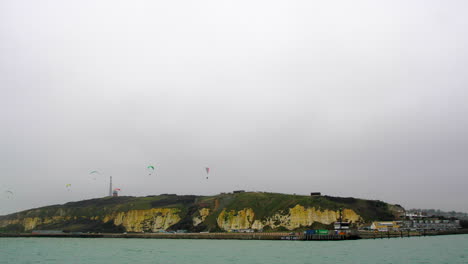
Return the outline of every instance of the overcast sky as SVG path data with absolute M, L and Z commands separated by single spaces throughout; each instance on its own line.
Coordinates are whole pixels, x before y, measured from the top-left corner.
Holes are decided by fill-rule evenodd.
M 166 193 L 209 195 L 238 189 L 303 194 L 318 191 L 328 195 L 377 199 L 411 208 L 433 208 L 468 212 L 468 19 L 467 1 L 222 1 L 218 0 L 182 1 L 40 1 L 2 0 L 0 6 L 0 215 L 41 206 L 105 196 L 108 192 L 108 176 L 113 175 L 114 187 L 122 188 L 121 195 L 139 196 Z M 149 164 L 157 167 L 151 176 L 146 169 Z M 207 180 L 205 166 L 212 168 Z M 88 174 L 97 169 L 102 175 Z

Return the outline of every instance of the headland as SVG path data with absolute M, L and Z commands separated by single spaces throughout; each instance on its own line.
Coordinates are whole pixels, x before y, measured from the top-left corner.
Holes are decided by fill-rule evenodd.
M 93 237 L 205 239 L 316 240 L 343 240 L 348 239 L 416 236 L 466 232 L 460 230 L 459 223 L 446 220 L 410 220 L 405 218 L 405 209 L 399 205 L 388 204 L 382 201 L 326 196 L 316 192 L 309 195 L 281 194 L 276 193 L 235 191 L 212 196 L 180 195 L 166 194 L 142 197 L 107 197 L 49 206 L 24 211 L 0 217 L 0 236 L 41 237 Z

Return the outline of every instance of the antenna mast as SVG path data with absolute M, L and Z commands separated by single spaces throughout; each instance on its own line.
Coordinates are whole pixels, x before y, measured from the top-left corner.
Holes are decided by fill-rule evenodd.
M 110 180 L 109 191 L 109 196 L 112 196 L 112 176 L 110 176 Z

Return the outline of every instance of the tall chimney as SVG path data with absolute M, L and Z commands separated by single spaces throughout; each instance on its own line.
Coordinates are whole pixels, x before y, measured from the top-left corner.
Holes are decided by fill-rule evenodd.
M 109 196 L 113 197 L 112 196 L 112 176 L 110 176 L 110 180 L 109 191 Z

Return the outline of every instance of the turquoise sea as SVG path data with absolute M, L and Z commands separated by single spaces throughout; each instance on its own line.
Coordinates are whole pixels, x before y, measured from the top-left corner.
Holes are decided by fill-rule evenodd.
M 289 264 L 300 263 L 451 263 L 468 263 L 468 235 L 451 235 L 445 236 L 380 239 L 345 241 L 283 241 L 197 240 L 142 239 L 72 238 L 0 238 L 0 263 L 133 263 L 154 263 L 175 264 L 188 263 L 192 264 L 229 263 Z

